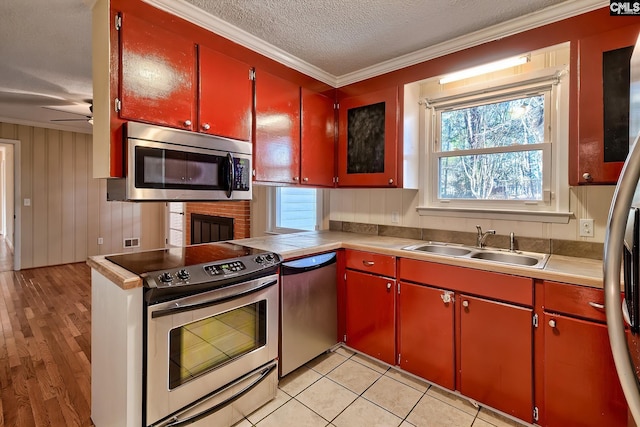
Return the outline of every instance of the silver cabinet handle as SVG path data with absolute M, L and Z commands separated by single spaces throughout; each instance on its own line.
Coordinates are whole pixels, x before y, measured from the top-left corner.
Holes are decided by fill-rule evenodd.
M 304 183 L 305 182 L 308 182 L 310 180 L 308 179 L 310 178 L 307 177 L 303 178 Z
M 395 182 L 394 181 L 391 177 L 388 181 L 389 185 L 391 185 Z
M 293 178 L 294 179 L 292 180 L 297 182 L 299 179 L 299 177 L 298 176 L 294 176 Z
M 184 126 L 187 127 L 191 126 L 192 124 L 191 120 L 185 120 L 184 122 Z
M 597 309 L 602 310 L 605 308 L 603 304 L 590 301 L 588 304 L 592 307 Z
M 374 265 L 375 263 L 376 262 L 372 261 L 363 260 L 362 262 L 364 266 L 370 267 Z
M 392 286 L 392 284 L 391 283 L 387 283 L 387 290 L 390 290 Z
M 549 326 L 552 328 L 556 328 L 556 321 L 554 319 L 550 319 L 552 320 L 549 320 Z
M 469 302 L 466 300 L 465 299 L 462 303 L 462 306 L 466 308 L 467 307 L 469 307 Z
M 592 179 L 592 177 L 590 173 L 586 172 L 582 174 L 582 176 L 585 181 L 591 181 Z
M 444 291 L 440 296 L 443 302 L 443 303 L 447 304 L 452 302 L 453 300 L 453 296 L 452 298 L 453 293 L 449 291 Z
M 211 126 L 209 125 L 211 124 L 205 123 L 202 125 L 202 129 L 205 130 L 209 130 Z

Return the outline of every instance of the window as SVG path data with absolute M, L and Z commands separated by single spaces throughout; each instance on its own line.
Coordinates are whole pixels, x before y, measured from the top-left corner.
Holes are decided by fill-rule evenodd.
M 472 102 L 436 110 L 436 135 L 433 156 L 437 173 L 437 200 L 514 200 L 543 201 L 543 188 L 548 187 L 550 169 L 544 162 L 549 159 L 550 144 L 547 113 L 550 96 L 550 89 L 533 94 L 516 94 L 487 101 Z
M 286 233 L 304 230 L 311 231 L 320 229 L 322 206 L 321 190 L 312 188 L 290 187 L 270 187 L 271 195 L 270 223 L 269 228 L 271 232 L 280 233 Z
M 422 204 L 418 209 L 421 215 L 436 215 L 504 219 L 514 219 L 514 215 L 531 214 L 526 220 L 546 222 L 567 222 L 570 214 L 568 210 L 568 179 L 566 170 L 568 146 L 568 75 L 564 65 L 464 86 L 424 98 L 424 129 L 422 137 L 426 148 L 421 184 Z M 424 84 L 423 94 L 437 86 L 434 80 Z

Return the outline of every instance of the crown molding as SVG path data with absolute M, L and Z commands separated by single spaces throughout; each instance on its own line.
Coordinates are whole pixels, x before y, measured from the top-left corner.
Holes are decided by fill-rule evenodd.
M 350 73 L 337 77 L 337 87 L 343 86 L 374 77 L 446 55 L 533 29 L 545 25 L 595 10 L 609 5 L 609 2 L 598 0 L 576 0 L 561 3 L 522 17 L 514 19 L 426 48 Z
M 214 16 L 205 13 L 194 5 L 181 0 L 142 0 L 157 8 L 182 18 L 302 73 L 334 87 L 340 87 L 397 70 L 465 49 L 523 32 L 535 28 L 608 6 L 610 2 L 599 0 L 570 0 L 521 17 L 432 46 L 350 73 L 339 76 L 333 75 L 305 61 Z
M 203 10 L 189 3 L 179 0 L 142 0 L 142 1 L 171 14 L 179 17 L 241 45 L 267 57 L 336 88 L 337 77 L 309 63 L 298 58 L 275 46 L 219 18 L 203 12 Z
M 92 135 L 92 130 L 90 131 L 76 128 L 71 125 L 67 126 L 62 124 L 47 122 L 43 122 L 32 120 L 28 120 L 5 117 L 0 117 L 0 123 L 19 125 L 48 129 L 70 132 L 84 134 Z

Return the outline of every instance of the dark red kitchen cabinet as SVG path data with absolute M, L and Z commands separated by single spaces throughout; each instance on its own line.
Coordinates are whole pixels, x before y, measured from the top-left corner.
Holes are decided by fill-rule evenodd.
M 301 183 L 307 185 L 333 187 L 335 174 L 335 113 L 334 106 L 335 102 L 332 98 L 302 87 L 301 92 Z
M 123 13 L 120 34 L 120 94 L 121 108 L 119 113 L 121 118 L 128 119 L 190 130 L 195 128 L 196 110 L 196 46 L 192 41 L 133 15 Z
M 454 328 L 454 300 L 452 292 L 404 282 L 400 282 L 398 298 L 398 350 L 400 367 L 405 370 L 449 389 L 455 389 Z
M 346 275 L 346 344 L 353 348 L 389 364 L 395 364 L 395 305 L 396 283 L 395 279 L 370 274 L 347 270 Z
M 628 127 L 624 129 L 624 121 L 628 119 L 629 100 L 623 96 L 629 92 L 628 79 L 629 74 L 628 63 L 632 47 L 635 43 L 640 31 L 640 25 L 630 25 L 579 40 L 578 100 L 577 156 L 570 157 L 570 185 L 583 184 L 614 184 L 617 180 L 622 168 L 628 145 Z M 612 112 L 605 116 L 606 107 Z
M 300 179 L 300 87 L 296 84 L 260 70 L 256 70 L 255 87 L 255 126 L 254 159 L 255 181 L 289 183 L 299 183 Z
M 229 138 L 250 141 L 251 133 L 252 83 L 249 65 L 213 50 L 205 46 L 199 46 L 199 110 L 198 131 Z
M 459 311 L 460 322 L 458 390 L 464 395 L 527 422 L 533 422 L 533 338 L 532 309 L 520 307 L 473 297 L 461 294 L 456 301 Z
M 338 171 L 338 186 L 350 186 L 396 188 L 398 185 L 398 90 L 395 86 L 387 89 L 371 93 L 341 99 L 339 103 Z
M 626 427 L 627 408 L 625 399 L 619 383 L 610 349 L 607 329 L 605 324 L 582 320 L 545 312 L 542 327 L 544 327 L 544 407 L 543 411 L 544 425 L 548 427 L 562 427 L 570 425 L 578 425 L 586 427 L 606 426 L 617 427 Z

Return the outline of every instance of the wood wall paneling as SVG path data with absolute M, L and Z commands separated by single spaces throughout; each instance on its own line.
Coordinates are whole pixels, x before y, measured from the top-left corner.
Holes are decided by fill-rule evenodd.
M 141 223 L 145 221 L 144 232 L 150 236 L 148 249 L 160 247 L 164 234 L 164 203 L 150 204 L 145 208 L 148 215 L 143 218 L 141 204 L 106 201 L 106 181 L 92 177 L 92 135 L 14 124 L 0 123 L 0 138 L 20 141 L 21 156 L 20 173 L 21 186 L 20 203 L 26 198 L 31 200 L 31 206 L 21 206 L 21 269 L 85 261 L 88 256 L 124 252 L 123 237 L 139 237 L 142 244 L 145 240 Z M 104 239 L 104 245 L 97 245 L 98 236 Z M 143 247 L 128 250 L 139 250 Z

